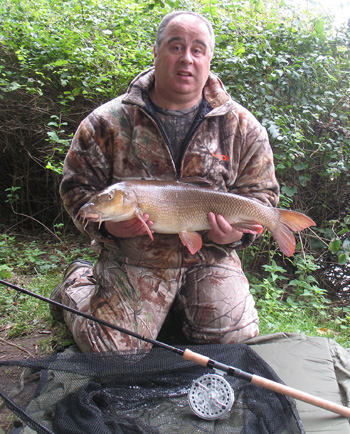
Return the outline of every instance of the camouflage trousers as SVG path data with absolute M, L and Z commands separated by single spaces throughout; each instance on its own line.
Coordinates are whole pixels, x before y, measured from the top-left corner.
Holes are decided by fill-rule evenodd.
M 193 343 L 234 343 L 246 340 L 258 334 L 258 317 L 247 279 L 242 271 L 238 257 L 227 256 L 214 265 L 162 269 L 120 264 L 107 258 L 100 259 L 93 269 L 88 266 L 76 269 L 64 283 L 62 294 L 62 303 L 124 328 L 148 337 L 156 338 L 172 305 L 178 313 L 176 328 L 181 326 L 186 337 Z M 64 310 L 64 319 L 80 349 L 84 352 L 127 351 L 149 350 L 150 344 Z

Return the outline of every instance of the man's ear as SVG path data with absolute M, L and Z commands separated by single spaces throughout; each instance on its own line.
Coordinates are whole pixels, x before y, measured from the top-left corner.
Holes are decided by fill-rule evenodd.
M 153 46 L 153 50 L 154 58 L 158 57 L 157 56 L 156 45 Z

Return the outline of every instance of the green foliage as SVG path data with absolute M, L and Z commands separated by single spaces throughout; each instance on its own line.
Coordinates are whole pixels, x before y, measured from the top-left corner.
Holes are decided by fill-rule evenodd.
M 323 236 L 329 241 L 328 248 L 332 254 L 337 256 L 337 260 L 339 265 L 344 265 L 348 263 L 350 258 L 350 241 L 349 237 L 350 231 L 350 215 L 346 215 L 343 220 L 332 220 L 328 223 L 333 226 L 325 228 L 321 231 Z
M 53 128 L 47 132 L 48 137 L 46 140 L 50 143 L 52 151 L 46 157 L 46 168 L 58 174 L 62 174 L 63 170 L 63 159 L 67 152 L 69 148 L 70 144 L 70 140 L 62 138 L 60 137 L 66 133 L 64 129 L 68 122 L 62 122 L 56 115 L 52 115 L 51 120 L 46 126 Z
M 304 258 L 298 254 L 294 264 L 297 267 L 291 279 L 287 277 L 287 270 L 276 263 L 275 259 L 271 261 L 270 265 L 266 264 L 262 266 L 266 273 L 266 277 L 263 278 L 262 282 L 258 281 L 252 277 L 252 291 L 263 305 L 266 312 L 272 313 L 285 308 L 286 303 L 289 309 L 302 309 L 304 313 L 313 314 L 318 313 L 327 307 L 328 301 L 325 297 L 326 291 L 320 288 L 316 279 L 309 273 L 318 268 L 311 256 Z
M 312 256 L 303 257 L 299 255 L 295 259 L 296 270 L 292 278 L 289 278 L 287 269 L 282 267 L 272 260 L 270 265 L 262 265 L 266 275 L 262 279 L 250 275 L 251 287 L 260 316 L 260 333 L 269 333 L 286 332 L 307 334 L 315 336 L 320 335 L 325 335 L 334 339 L 344 346 L 349 347 L 350 343 L 348 332 L 350 325 L 350 307 L 332 304 L 326 296 L 328 292 L 320 287 L 316 279 L 309 273 L 318 268 L 314 262 Z
M 7 198 L 6 202 L 13 204 L 17 202 L 18 201 L 20 196 L 19 197 L 18 191 L 22 187 L 16 187 L 12 186 L 11 188 L 4 189 L 7 194 Z
M 67 244 L 60 243 L 49 240 L 45 246 L 43 238 L 40 242 L 36 240 L 28 241 L 27 237 L 21 241 L 20 237 L 5 234 L 0 236 L 0 279 L 8 281 L 14 278 L 19 285 L 46 297 L 50 297 L 51 293 L 57 284 L 61 282 L 64 269 L 73 260 L 82 258 L 95 261 L 96 257 L 91 250 L 87 243 L 81 245 L 81 239 L 67 240 Z M 49 310 L 49 304 L 0 285 L 0 325 L 5 327 L 9 338 L 23 336 L 39 330 L 47 331 L 48 337 L 41 342 L 42 350 L 49 352 L 56 343 L 62 346 L 73 342 L 70 334 L 65 326 L 54 321 Z
M 0 278 L 9 278 L 15 273 L 21 275 L 55 275 L 60 270 L 72 261 L 83 257 L 88 260 L 97 258 L 88 245 L 81 247 L 75 239 L 71 246 L 57 242 L 53 243 L 52 241 L 45 245 L 45 239 L 28 241 L 28 239 L 21 241 L 18 237 L 12 236 L 6 234 L 0 235 Z
M 150 43 L 153 39 L 156 23 L 144 14 L 145 3 L 132 3 L 124 1 L 112 2 L 78 1 L 74 0 L 60 1 L 41 0 L 33 2 L 4 2 L 1 7 L 3 30 L 2 44 L 6 52 L 12 53 L 13 59 L 18 67 L 17 72 L 13 67 L 9 70 L 3 67 L 3 90 L 9 92 L 21 88 L 33 94 L 43 95 L 48 87 L 59 90 L 58 97 L 62 106 L 69 107 L 79 95 L 97 96 L 101 94 L 105 98 L 111 98 L 122 91 L 138 70 L 144 69 L 152 63 L 152 53 L 150 49 Z M 141 39 L 139 29 L 143 29 Z

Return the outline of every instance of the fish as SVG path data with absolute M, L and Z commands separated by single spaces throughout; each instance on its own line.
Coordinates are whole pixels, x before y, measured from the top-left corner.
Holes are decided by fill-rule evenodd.
M 192 255 L 202 248 L 202 237 L 198 232 L 210 229 L 208 218 L 209 211 L 222 216 L 237 230 L 259 232 L 263 230 L 261 226 L 270 231 L 280 250 L 288 257 L 294 255 L 296 243 L 293 232 L 300 231 L 316 224 L 308 215 L 296 211 L 266 206 L 250 198 L 232 193 L 214 190 L 194 183 L 178 181 L 148 180 L 125 180 L 111 185 L 93 196 L 78 212 L 76 218 L 80 218 L 85 226 L 90 222 L 98 222 L 100 226 L 103 221 L 118 222 L 138 218 L 143 224 L 149 236 L 153 240 L 153 232 L 165 234 L 178 234 L 183 244 L 187 247 Z M 149 219 L 153 222 L 152 231 L 144 220 L 143 214 L 149 214 Z

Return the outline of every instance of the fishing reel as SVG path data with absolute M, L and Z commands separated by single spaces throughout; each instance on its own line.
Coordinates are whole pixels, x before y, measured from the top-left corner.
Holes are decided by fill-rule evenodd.
M 214 374 L 206 374 L 193 381 L 192 385 L 188 393 L 188 399 L 190 407 L 194 414 L 205 420 L 215 420 L 223 417 L 229 413 L 234 403 L 234 393 L 232 388 L 228 381 L 220 374 L 216 373 Z

